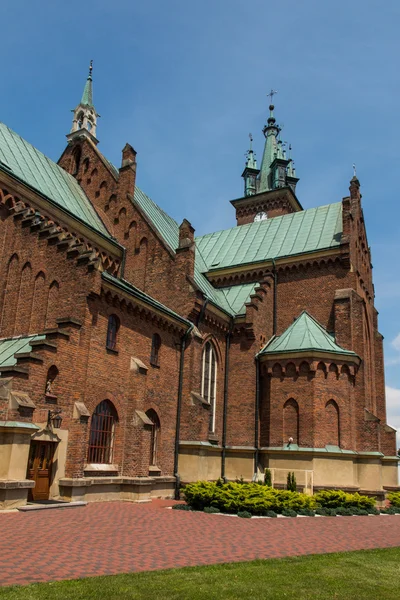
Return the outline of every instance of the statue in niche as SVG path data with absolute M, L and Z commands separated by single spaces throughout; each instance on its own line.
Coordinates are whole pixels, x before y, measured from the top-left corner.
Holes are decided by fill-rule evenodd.
M 51 379 L 48 379 L 46 383 L 45 393 L 49 395 L 53 394 L 52 393 L 52 383 L 53 383 Z

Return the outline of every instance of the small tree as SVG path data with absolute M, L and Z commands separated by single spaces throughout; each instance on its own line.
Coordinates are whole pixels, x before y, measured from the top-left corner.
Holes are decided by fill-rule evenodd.
M 271 472 L 269 468 L 265 468 L 264 475 L 264 484 L 265 486 L 272 487 L 272 479 Z
M 296 492 L 297 490 L 297 485 L 296 478 L 294 472 L 289 472 L 287 476 L 287 488 L 288 490 Z

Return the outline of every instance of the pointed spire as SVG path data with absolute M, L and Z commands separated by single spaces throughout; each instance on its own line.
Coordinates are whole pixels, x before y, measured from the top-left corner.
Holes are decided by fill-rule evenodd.
M 253 138 L 251 133 L 249 134 L 250 144 L 249 149 L 246 154 L 246 167 L 249 168 L 253 169 L 257 169 L 257 163 L 256 159 L 255 154 L 252 147 Z
M 98 115 L 94 107 L 93 102 L 92 77 L 93 60 L 90 60 L 89 73 L 86 81 L 81 100 L 77 107 L 73 111 L 74 114 L 70 134 L 67 135 L 67 139 L 71 141 L 77 137 L 81 138 L 83 136 L 88 138 L 95 144 L 99 143 L 96 137 L 97 119 Z
M 246 153 L 246 162 L 244 170 L 242 174 L 244 181 L 244 195 L 249 196 L 253 195 L 257 193 L 257 177 L 259 173 L 255 156 L 252 146 L 253 138 L 251 133 L 249 134 L 250 144 L 249 149 Z
M 276 122 L 274 114 L 274 105 L 270 104 L 269 109 L 270 113 L 266 124 L 263 129 L 263 133 L 265 137 L 265 143 L 263 156 L 260 171 L 260 177 L 259 192 L 268 191 L 273 189 L 273 183 L 271 180 L 271 165 L 278 154 L 278 144 L 277 139 L 280 129 Z M 272 96 L 278 92 L 272 90 L 268 96 Z
M 87 78 L 81 100 L 81 105 L 86 106 L 93 107 L 93 99 L 92 80 L 93 60 L 90 61 L 90 62 L 88 78 Z

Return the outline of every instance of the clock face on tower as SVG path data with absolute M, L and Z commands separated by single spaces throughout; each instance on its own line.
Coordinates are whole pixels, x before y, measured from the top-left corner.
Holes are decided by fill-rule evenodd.
M 254 222 L 265 220 L 267 219 L 267 213 L 263 211 L 261 211 L 256 214 L 254 218 Z

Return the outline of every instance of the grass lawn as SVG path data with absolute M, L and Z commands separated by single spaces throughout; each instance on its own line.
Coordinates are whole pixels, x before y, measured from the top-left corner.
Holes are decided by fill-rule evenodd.
M 32 585 L 22 587 L 0 588 L 0 600 L 98 600 L 125 599 L 168 600 L 172 599 L 205 600 L 229 600 L 244 599 L 281 600 L 287 598 L 299 600 L 328 599 L 343 600 L 398 600 L 400 595 L 400 548 L 385 549 L 255 561 L 251 562 L 138 573 Z

